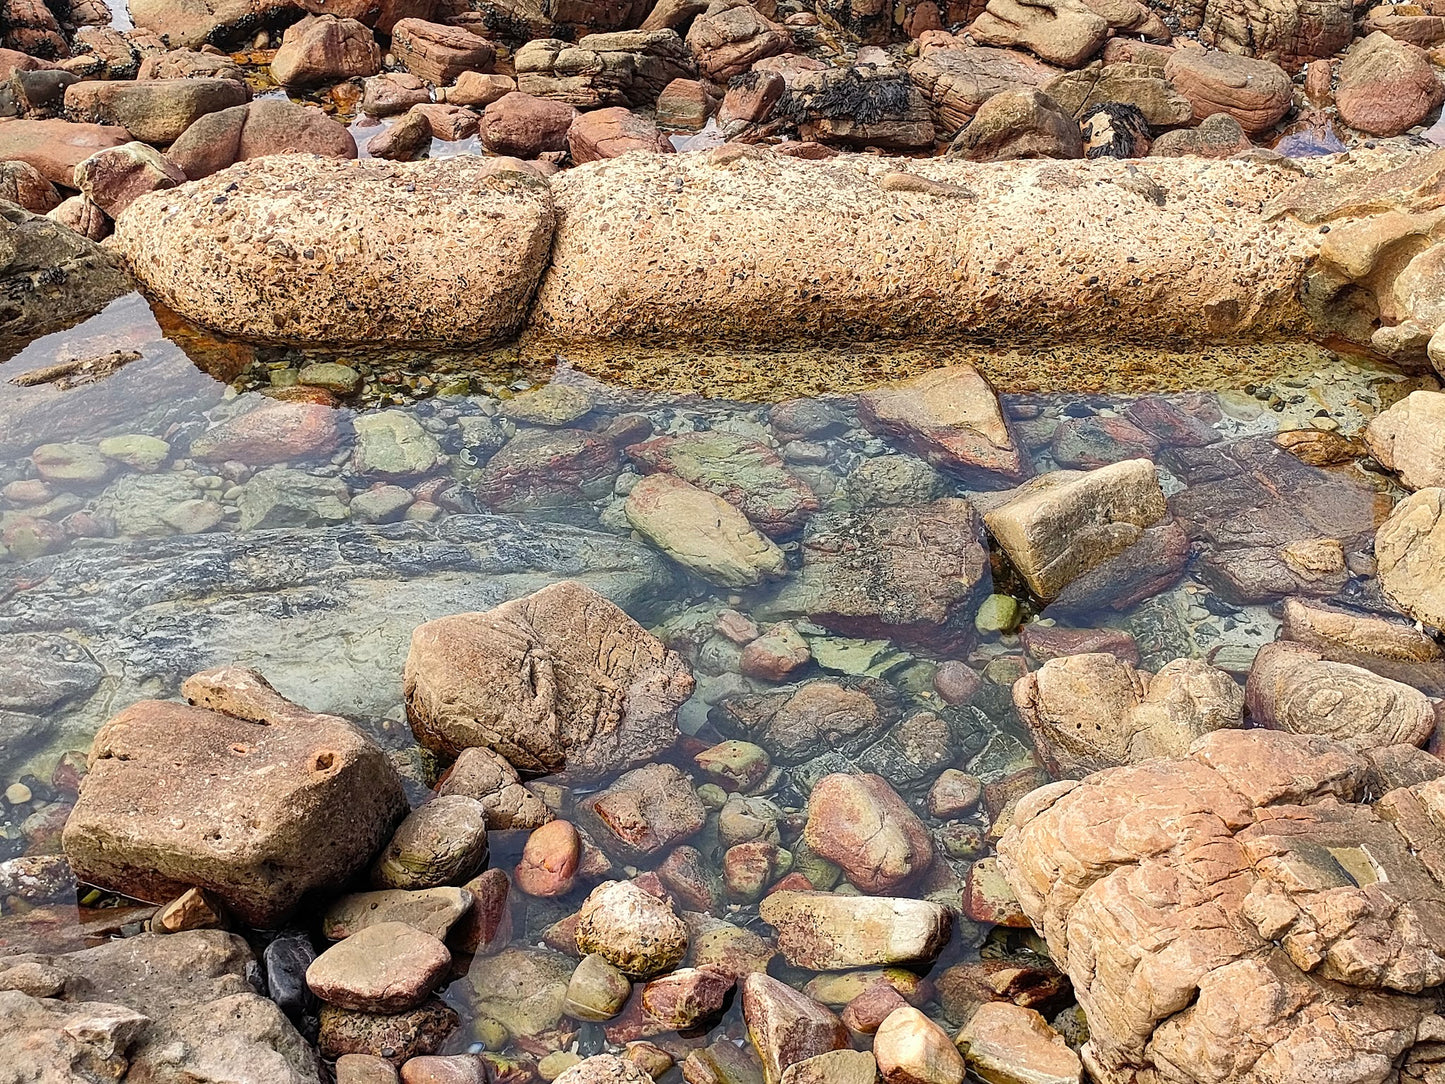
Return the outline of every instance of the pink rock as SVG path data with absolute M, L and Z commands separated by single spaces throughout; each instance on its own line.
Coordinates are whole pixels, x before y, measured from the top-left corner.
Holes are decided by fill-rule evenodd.
M 196 438 L 191 445 L 191 456 L 210 462 L 236 461 L 252 465 L 265 465 L 331 454 L 337 446 L 338 436 L 335 411 L 330 408 L 308 403 L 279 402 L 266 404 L 221 424 Z
M 479 129 L 479 134 L 484 146 L 493 153 L 527 159 L 534 158 L 543 152 L 566 150 L 568 130 L 579 115 L 575 108 L 567 104 L 512 91 L 486 106 Z
M 564 895 L 570 890 L 575 880 L 581 852 L 581 841 L 576 829 L 569 821 L 554 820 L 534 830 L 528 838 L 515 873 L 517 887 L 530 896 L 547 897 Z
M 931 838 L 925 826 L 885 779 L 878 775 L 836 773 L 819 780 L 808 799 L 808 820 L 802 838 L 817 854 L 839 865 L 853 884 L 869 893 L 886 892 L 919 874 L 931 864 L 934 854 Z
M 616 157 L 634 150 L 668 153 L 672 151 L 671 142 L 659 133 L 653 122 L 623 107 L 612 107 L 583 114 L 574 121 L 568 132 L 567 140 L 574 162 L 579 164 Z

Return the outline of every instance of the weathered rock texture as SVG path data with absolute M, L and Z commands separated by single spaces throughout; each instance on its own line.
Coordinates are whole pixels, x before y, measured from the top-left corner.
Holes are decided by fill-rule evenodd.
M 600 774 L 646 760 L 677 740 L 676 712 L 695 685 L 685 662 L 608 600 L 580 583 L 565 581 L 482 614 L 463 614 L 431 621 L 415 630 L 404 674 L 404 692 L 413 729 L 421 743 L 453 755 L 470 746 L 492 747 L 523 772 L 540 773 L 565 769 L 584 774 Z
M 406 808 L 400 780 L 380 749 L 343 718 L 312 713 L 284 699 L 253 671 L 225 668 L 192 675 L 181 688 L 192 706 L 154 700 L 133 704 L 97 732 L 79 797 L 65 828 L 62 842 L 78 878 L 141 899 L 160 903 L 196 886 L 208 890 L 247 922 L 268 928 L 286 917 L 308 890 L 339 888 L 373 856 Z
M 0 202 L 0 293 L 0 336 L 34 336 L 54 331 L 89 317 L 132 287 L 128 278 L 111 260 L 104 250 L 92 241 L 55 222 L 13 204 Z
M 540 289 L 530 328 L 563 339 L 702 336 L 765 341 L 833 334 L 853 338 L 905 337 L 924 325 L 936 334 L 1034 334 L 1113 337 L 1136 322 L 1153 335 L 1189 337 L 1293 329 L 1302 317 L 1294 293 L 1310 241 L 1287 219 L 1268 225 L 1244 209 L 1296 182 L 1282 169 L 1238 162 L 1162 161 L 1143 166 L 1099 162 L 1084 166 L 1016 162 L 996 165 L 845 157 L 825 162 L 793 161 L 758 149 L 728 148 L 668 158 L 631 157 L 569 171 L 553 180 L 560 218 L 551 269 Z M 1167 194 L 1164 208 L 1147 196 L 1131 169 L 1144 173 Z M 1056 214 L 1060 218 L 1050 247 L 1035 241 Z M 1143 256 L 1151 273 L 1141 282 L 1130 259 Z M 827 305 L 815 301 L 819 282 L 829 283 Z M 1255 268 L 1247 280 L 1237 274 L 1241 263 Z
M 0 1061 L 9 1079 L 44 1084 L 122 1080 L 155 1082 L 226 1081 L 235 1084 L 321 1084 L 321 1070 L 313 1051 L 272 1000 L 258 994 L 250 981 L 258 969 L 255 957 L 241 937 L 219 931 L 199 930 L 163 935 L 145 934 L 62 955 L 19 955 L 0 960 Z
M 341 162 L 313 157 L 284 156 L 240 163 L 202 181 L 139 199 L 128 208 L 117 228 L 117 247 L 147 286 L 175 310 L 204 325 L 241 336 L 307 341 L 490 340 L 515 332 L 546 261 L 553 222 L 552 199 L 546 183 L 528 171 L 477 158 L 415 163 Z
M 1412 996 L 1445 980 L 1445 887 L 1437 880 L 1445 788 L 1438 779 L 1388 793 L 1375 806 L 1358 805 L 1369 765 L 1364 758 L 1326 740 L 1264 731 L 1223 731 L 1208 735 L 1182 760 L 1155 760 L 1041 788 L 1022 800 L 999 846 L 1000 865 L 1024 910 L 1048 941 L 1053 960 L 1069 975 L 1091 1031 L 1083 1056 L 1095 1079 L 1113 1082 L 1322 1081 L 1353 1084 L 1390 1079 L 1434 1002 Z

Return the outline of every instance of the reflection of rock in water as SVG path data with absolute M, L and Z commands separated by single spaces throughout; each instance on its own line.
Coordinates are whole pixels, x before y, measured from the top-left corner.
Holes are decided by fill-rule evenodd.
M 582 580 L 643 620 L 650 605 L 670 594 L 671 575 L 662 560 L 644 547 L 615 536 L 555 525 L 534 527 L 503 517 L 457 515 L 432 525 L 409 522 L 378 526 L 348 524 L 308 531 L 262 531 L 239 536 L 202 535 L 89 545 L 0 573 L 0 598 L 6 598 L 0 632 L 63 631 L 85 646 L 112 677 L 102 694 L 57 717 L 67 741 L 83 746 L 109 713 L 145 696 L 174 696 L 182 678 L 206 667 L 232 663 L 258 669 L 283 693 L 319 710 L 362 719 L 401 718 L 400 668 L 413 627 L 441 615 L 485 609 L 567 577 Z

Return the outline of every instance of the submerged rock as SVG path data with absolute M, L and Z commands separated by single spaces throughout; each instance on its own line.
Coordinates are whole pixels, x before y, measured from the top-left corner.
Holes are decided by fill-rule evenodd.
M 840 866 L 850 881 L 865 892 L 884 892 L 917 876 L 931 864 L 934 854 L 931 837 L 919 818 L 883 778 L 876 774 L 828 774 L 814 786 L 808 801 L 808 819 L 802 837 L 816 854 Z
M 907 639 L 967 638 L 973 628 L 969 604 L 982 593 L 990 572 L 980 522 L 972 504 L 961 498 L 943 498 L 925 505 L 816 515 L 803 537 L 803 567 L 772 600 L 757 609 L 759 616 L 801 616 L 845 633 Z
M 1021 481 L 1033 473 L 1032 465 L 1021 449 L 990 385 L 975 369 L 965 364 L 934 369 L 922 375 L 858 395 L 859 415 L 868 429 L 887 437 L 934 466 L 951 471 L 967 481 Z
M 762 1061 L 764 1084 L 780 1084 L 783 1072 L 794 1064 L 833 1050 L 845 1049 L 849 1045 L 847 1031 L 838 1017 L 816 1001 L 767 975 L 754 973 L 741 981 L 742 1010 L 749 1037 Z
M 368 1012 L 393 1013 L 414 1008 L 424 1002 L 449 968 L 452 959 L 440 939 L 400 922 L 385 922 L 369 926 L 334 945 L 315 959 L 307 970 L 306 981 L 312 992 L 326 1003 Z
M 472 745 L 491 747 L 522 771 L 540 773 L 565 769 L 585 775 L 599 775 L 650 758 L 677 740 L 676 712 L 695 684 L 685 662 L 604 597 L 577 582 L 564 581 L 486 613 L 440 618 L 416 629 L 404 673 L 404 693 L 412 727 L 421 743 L 453 755 Z
M 1196 739 L 1215 730 L 1243 725 L 1244 692 L 1229 675 L 1195 659 L 1179 658 L 1151 675 L 1108 653 L 1081 653 L 1051 659 L 1013 685 L 1013 699 L 1046 766 L 1057 777 L 1072 777 L 1153 757 L 1185 755 Z
M 145 700 L 119 713 L 96 734 L 81 792 L 64 830 L 63 844 L 78 877 L 140 899 L 166 900 L 193 886 L 206 889 L 248 923 L 268 927 L 287 917 L 307 891 L 341 887 L 374 853 L 405 807 L 400 781 L 379 748 L 343 718 L 312 713 L 284 699 L 254 672 L 231 668 L 203 672 L 188 679 L 182 690 L 193 706 Z
M 1165 516 L 1165 502 L 1153 462 L 1136 458 L 1089 471 L 1053 471 L 985 502 L 984 522 L 1036 596 L 1046 600 L 1059 596 L 1070 583 L 1133 545 L 1146 529 Z
M 624 512 L 630 525 L 675 561 L 704 579 L 726 587 L 750 587 L 784 574 L 788 568 L 782 551 L 769 539 L 755 530 L 744 515 L 722 498 L 672 475 L 659 474 L 646 477 L 636 483 L 625 500 Z
M 1083 1079 L 1080 1058 L 1038 1012 L 1006 1002 L 990 1002 L 979 1007 L 958 1036 L 958 1045 L 965 1053 L 968 1067 L 983 1080 L 1017 1082 L 1027 1081 L 1031 1084 L 1079 1084 Z
M 645 546 L 612 535 L 491 515 L 450 515 L 433 524 L 412 522 L 153 538 L 80 547 L 23 565 L 0 565 L 0 592 L 8 595 L 0 614 L 0 635 L 50 628 L 84 644 L 109 677 L 107 693 L 87 699 L 80 689 L 62 717 L 72 745 L 84 746 L 120 703 L 178 691 L 181 679 L 199 667 L 231 664 L 265 666 L 269 680 L 286 695 L 307 697 L 317 709 L 367 721 L 392 716 L 401 708 L 401 688 L 375 676 L 395 670 L 416 627 L 443 612 L 487 609 L 570 576 L 639 613 L 673 590 L 666 563 Z
M 375 887 L 416 890 L 466 882 L 485 867 L 489 855 L 486 814 L 480 802 L 459 793 L 434 798 L 410 813 L 397 829 L 373 867 L 371 877 Z

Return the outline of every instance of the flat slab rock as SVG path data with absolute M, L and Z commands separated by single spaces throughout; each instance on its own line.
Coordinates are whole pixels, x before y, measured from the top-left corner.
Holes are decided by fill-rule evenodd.
M 312 713 L 282 698 L 254 672 L 226 667 L 192 676 L 182 687 L 191 705 L 156 700 L 140 701 L 113 717 L 95 736 L 79 797 L 61 838 L 77 877 L 153 903 L 173 898 L 193 886 L 206 889 L 247 922 L 268 928 L 285 919 L 308 890 L 341 888 L 376 852 L 407 808 L 400 780 L 380 749 L 345 719 Z
M 1416 995 L 1445 981 L 1445 866 L 1438 857 L 1445 840 L 1445 786 L 1439 778 L 1390 791 L 1373 805 L 1359 805 L 1370 770 L 1366 758 L 1322 738 L 1267 731 L 1220 730 L 1205 737 L 1181 760 L 1158 759 L 1044 787 L 1024 797 L 998 847 L 1000 867 L 1033 925 L 1046 936 L 1052 958 L 1068 974 L 1091 1028 L 1083 1059 L 1095 1080 L 1168 1082 L 1318 1080 L 1355 1084 L 1385 1080 L 1413 1047 L 1434 1002 Z
M 1249 209 L 1298 183 L 1299 175 L 1275 166 L 1230 161 L 960 163 L 843 156 L 825 162 L 797 161 L 759 149 L 727 146 L 686 156 L 631 156 L 567 171 L 552 180 L 559 218 L 550 271 L 541 286 L 529 329 L 565 341 L 628 337 L 703 337 L 745 341 L 793 340 L 831 334 L 858 338 L 909 337 L 922 326 L 937 334 L 1017 334 L 1117 337 L 1120 327 L 1148 328 L 1148 336 L 1281 332 L 1304 327 L 1295 291 L 1314 241 L 1290 219 L 1269 223 Z M 1051 224 L 1056 228 L 1046 247 L 1037 240 Z
M 291 341 L 483 341 L 506 338 L 515 331 L 547 259 L 554 219 L 550 189 L 536 174 L 504 160 L 467 157 L 412 163 L 355 162 L 286 154 L 242 162 L 192 184 L 136 200 L 117 223 L 115 246 L 149 290 L 177 311 L 203 325 L 235 335 Z

